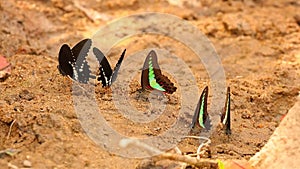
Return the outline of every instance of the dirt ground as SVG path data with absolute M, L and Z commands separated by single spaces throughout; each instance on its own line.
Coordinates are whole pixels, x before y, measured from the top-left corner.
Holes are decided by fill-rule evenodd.
M 81 39 L 90 37 L 102 26 L 114 19 L 125 16 L 142 12 L 162 12 L 175 15 L 198 27 L 212 42 L 222 60 L 226 75 L 227 81 L 231 88 L 232 98 L 232 134 L 229 138 L 222 133 L 212 137 L 211 151 L 213 159 L 248 159 L 261 149 L 267 141 L 284 116 L 293 105 L 300 90 L 300 4 L 297 0 L 260 1 L 262 0 L 236 1 L 203 0 L 180 3 L 184 1 L 171 1 L 129 0 L 125 2 L 116 0 L 109 1 L 93 0 L 79 3 L 89 11 L 96 11 L 101 14 L 99 20 L 93 15 L 88 15 L 71 0 L 29 0 L 25 1 L 8 0 L 0 2 L 0 55 L 4 55 L 12 65 L 11 75 L 0 83 L 0 151 L 11 148 L 21 151 L 12 156 L 4 155 L 0 156 L 0 168 L 14 168 L 18 167 L 47 168 L 151 168 L 145 164 L 145 160 L 123 158 L 108 152 L 96 145 L 83 131 L 75 113 L 72 98 L 72 82 L 67 78 L 60 75 L 57 66 L 58 51 L 63 43 L 67 43 L 73 46 Z M 96 93 L 100 109 L 106 112 L 105 118 L 110 122 L 114 122 L 114 128 L 124 135 L 154 136 L 168 129 L 176 117 L 176 112 L 179 108 L 180 96 L 177 92 L 173 95 L 168 96 L 168 111 L 174 114 L 163 115 L 160 120 L 144 126 L 128 122 L 123 118 L 113 114 L 115 110 L 110 98 L 112 92 L 97 85 Z M 195 75 L 198 87 L 202 90 L 209 83 L 209 79 L 203 67 L 197 65 L 196 57 L 188 54 L 183 50 L 183 46 L 161 37 L 153 38 L 133 39 L 126 48 L 128 55 L 134 51 L 152 46 L 171 49 L 186 62 Z M 131 102 L 139 109 L 146 110 L 147 101 L 139 98 L 135 92 L 140 88 L 139 79 L 140 73 L 130 85 L 132 92 Z M 195 152 L 198 146 L 198 141 L 186 139 L 177 146 L 184 152 Z M 157 168 L 174 168 L 174 164 L 170 162 L 158 164 Z M 108 57 L 110 62 L 115 64 L 119 56 L 112 52 Z M 117 46 L 114 50 L 120 53 L 121 48 Z M 169 60 L 162 60 L 163 64 Z

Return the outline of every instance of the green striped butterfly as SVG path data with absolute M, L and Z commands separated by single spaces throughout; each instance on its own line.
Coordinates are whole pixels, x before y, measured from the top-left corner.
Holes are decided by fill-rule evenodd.
M 196 126 L 206 129 L 209 129 L 210 127 L 210 123 L 209 116 L 207 110 L 207 106 L 208 90 L 208 86 L 206 86 L 203 91 L 201 95 L 195 111 L 193 118 L 192 125 L 191 127 L 194 128 Z
M 144 63 L 142 73 L 141 80 L 142 88 L 144 89 L 157 90 L 166 93 L 171 94 L 175 92 L 177 88 L 174 85 L 166 76 L 162 75 L 161 71 L 158 64 L 156 52 L 153 50 L 151 50 L 147 56 Z
M 231 134 L 231 130 L 230 115 L 230 87 L 227 88 L 226 100 L 225 105 L 223 111 L 221 115 L 221 122 L 225 127 L 225 131 L 226 135 L 230 135 Z

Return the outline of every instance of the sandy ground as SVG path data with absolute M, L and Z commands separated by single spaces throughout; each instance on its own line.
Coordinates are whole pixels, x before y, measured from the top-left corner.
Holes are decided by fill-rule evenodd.
M 72 82 L 67 78 L 60 75 L 56 67 L 58 52 L 62 43 L 67 43 L 73 46 L 80 40 L 91 36 L 101 27 L 113 19 L 142 12 L 162 12 L 175 15 L 198 27 L 209 39 L 214 45 L 221 58 L 225 70 L 227 81 L 231 88 L 232 98 L 232 135 L 228 138 L 223 133 L 212 136 L 211 150 L 213 159 L 248 159 L 261 149 L 279 124 L 282 118 L 294 104 L 300 88 L 300 42 L 299 11 L 300 3 L 292 0 L 264 1 L 198 1 L 180 4 L 166 1 L 141 1 L 131 0 L 124 2 L 116 0 L 108 1 L 101 1 L 93 0 L 80 4 L 90 11 L 94 10 L 101 14 L 99 19 L 95 19 L 95 15 L 89 16 L 77 7 L 73 1 L 49 0 L 34 0 L 24 1 L 9 0 L 0 2 L 1 23 L 0 46 L 0 55 L 5 55 L 12 65 L 12 71 L 10 77 L 0 83 L 0 150 L 13 148 L 21 151 L 13 156 L 0 155 L 0 168 L 26 167 L 41 168 L 136 168 L 146 161 L 142 160 L 123 158 L 110 153 L 99 147 L 88 137 L 82 129 L 75 112 L 72 100 Z M 110 122 L 115 123 L 114 128 L 123 134 L 131 136 L 138 135 L 144 137 L 156 135 L 168 129 L 176 117 L 180 102 L 180 95 L 176 93 L 169 96 L 167 115 L 162 116 L 160 120 L 146 125 L 134 124 L 119 116 L 114 114 L 116 110 L 111 102 L 111 91 L 96 85 L 96 91 L 99 108 L 105 112 L 105 118 Z M 108 57 L 111 63 L 116 63 L 122 47 L 126 47 L 128 56 L 132 52 L 148 47 L 167 48 L 175 53 L 188 64 L 191 71 L 195 74 L 197 85 L 201 90 L 210 82 L 203 66 L 198 66 L 197 58 L 186 51 L 182 45 L 162 37 L 146 37 L 134 39 L 122 46 L 116 46 Z M 139 73 L 130 85 L 132 92 L 131 103 L 141 110 L 146 110 L 147 101 L 136 95 L 136 91 L 140 88 Z M 194 152 L 198 146 L 198 141 L 186 139 L 179 144 L 179 148 L 184 152 Z M 171 162 L 160 164 L 157 168 L 174 168 Z M 161 60 L 162 64 L 169 61 Z M 159 133 L 158 128 L 162 129 Z

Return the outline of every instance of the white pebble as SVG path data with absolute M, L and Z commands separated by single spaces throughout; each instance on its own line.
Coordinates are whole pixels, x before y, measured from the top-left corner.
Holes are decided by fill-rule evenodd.
M 28 160 L 24 160 L 23 162 L 23 166 L 26 167 L 32 167 L 32 165 L 30 161 Z

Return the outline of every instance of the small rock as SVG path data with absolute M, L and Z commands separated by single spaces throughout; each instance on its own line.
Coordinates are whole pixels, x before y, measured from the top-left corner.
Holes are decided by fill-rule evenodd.
M 245 110 L 243 113 L 242 111 L 241 118 L 246 119 L 251 119 L 252 115 L 250 111 L 249 110 Z
M 274 56 L 276 54 L 276 50 L 269 46 L 262 45 L 256 53 L 256 55 L 269 56 Z
M 14 94 L 15 95 L 11 95 L 4 98 L 4 99 L 7 103 L 7 104 L 11 105 L 15 102 L 17 102 L 21 99 L 20 98 L 19 96 Z
M 24 168 L 25 167 L 29 167 L 27 168 L 32 167 L 32 165 L 30 161 L 28 160 L 24 160 L 23 163 Z
M 15 111 L 19 112 L 23 112 L 24 110 L 24 106 L 22 105 L 16 105 L 14 108 Z
M 231 34 L 240 35 L 251 35 L 255 33 L 251 25 L 247 19 L 242 17 L 239 15 L 235 15 L 231 14 L 233 15 L 225 15 L 222 20 L 222 21 L 224 25 L 226 30 L 230 32 Z
M 156 127 L 155 129 L 154 127 L 154 131 L 160 131 L 162 129 L 160 127 Z
M 34 99 L 34 94 L 25 89 L 26 90 L 22 90 L 19 94 L 20 98 L 30 101 L 30 100 Z

